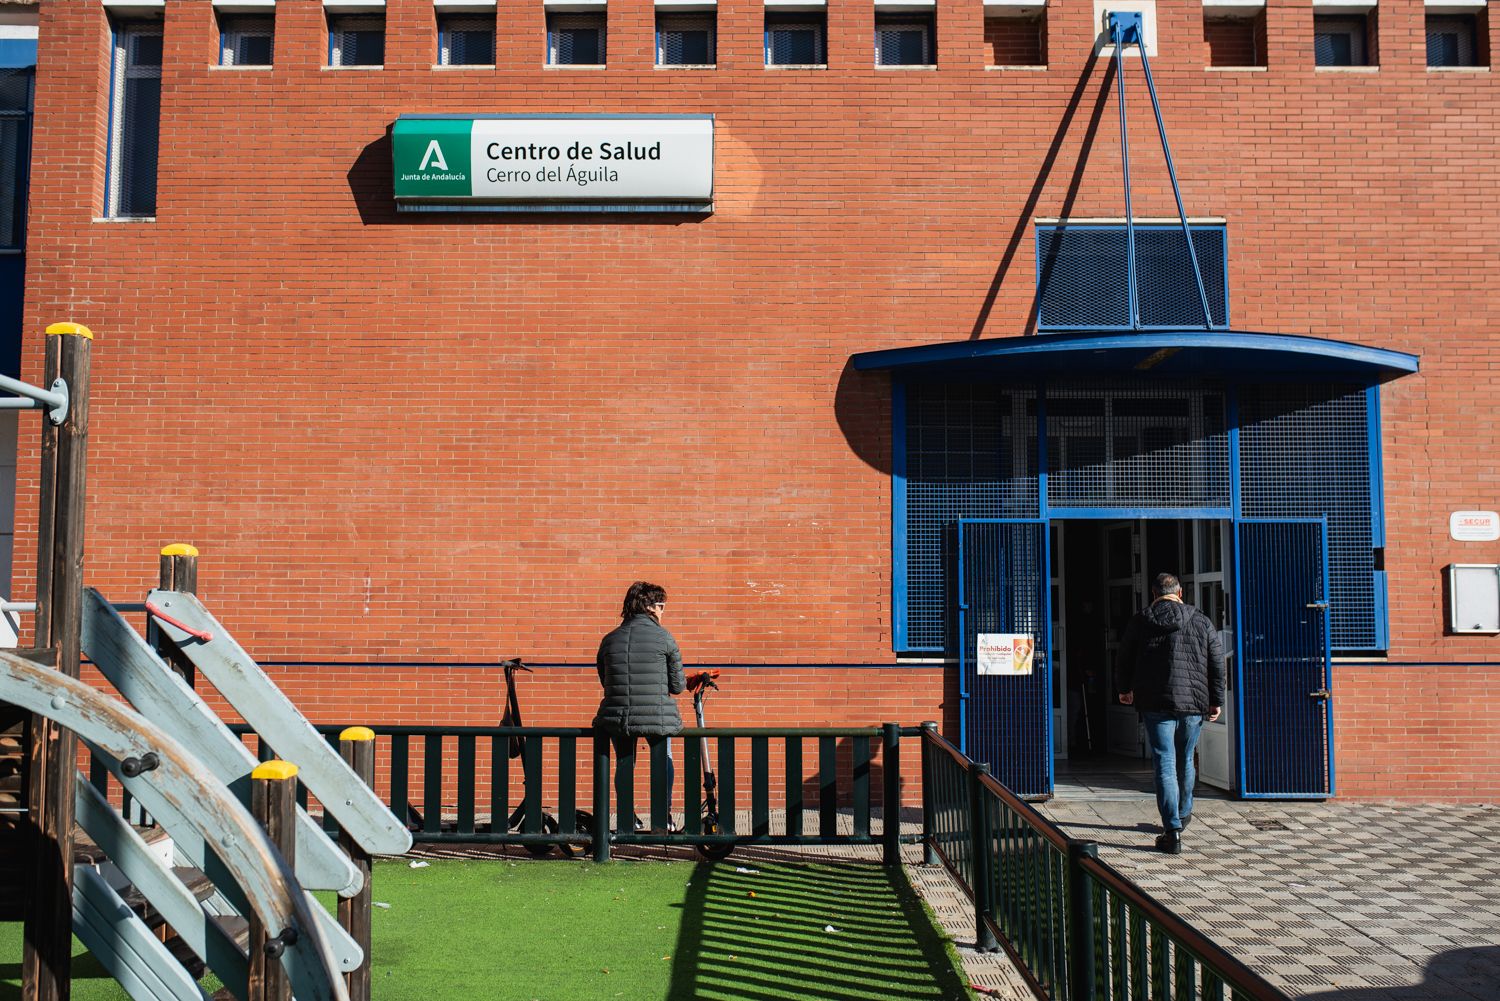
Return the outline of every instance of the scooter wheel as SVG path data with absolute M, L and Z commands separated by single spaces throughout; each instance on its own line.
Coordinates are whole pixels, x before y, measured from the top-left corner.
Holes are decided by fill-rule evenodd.
M 735 846 L 730 843 L 718 843 L 714 844 L 701 844 L 695 847 L 698 853 L 704 860 L 717 861 L 727 858 L 732 852 Z M 702 829 L 705 835 L 717 835 L 723 832 L 716 815 L 706 815 L 703 820 Z
M 542 858 L 550 856 L 558 846 L 550 844 L 526 844 L 525 848 L 533 857 Z M 542 829 L 544 834 L 557 834 L 561 828 L 553 815 L 544 812 L 542 819 Z

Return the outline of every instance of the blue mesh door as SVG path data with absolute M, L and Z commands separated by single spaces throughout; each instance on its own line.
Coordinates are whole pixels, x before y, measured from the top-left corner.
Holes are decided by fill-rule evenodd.
M 958 641 L 962 724 L 961 741 L 967 754 L 976 761 L 988 763 L 998 779 L 1019 796 L 1043 797 L 1052 793 L 1049 577 L 1046 521 L 1035 520 L 967 519 L 958 522 Z M 1030 668 L 1014 673 L 986 673 L 996 668 L 993 646 L 1000 637 L 1024 637 L 1029 643 Z M 1012 650 L 1011 670 L 1020 666 Z M 986 644 L 986 655 L 981 657 L 980 644 Z
M 1327 528 L 1323 518 L 1291 521 L 1248 520 L 1238 523 L 1238 540 L 1241 640 L 1240 728 L 1241 793 L 1247 797 L 1324 798 L 1333 794 L 1332 721 L 1327 570 Z

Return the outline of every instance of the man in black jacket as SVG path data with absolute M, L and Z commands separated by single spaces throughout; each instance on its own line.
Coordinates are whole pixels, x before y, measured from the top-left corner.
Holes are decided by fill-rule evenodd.
M 1151 606 L 1133 616 L 1124 634 L 1116 677 L 1121 703 L 1135 706 L 1144 724 L 1155 762 L 1155 793 L 1164 833 L 1155 840 L 1158 850 L 1174 855 L 1181 853 L 1181 832 L 1191 821 L 1195 780 L 1194 754 L 1203 722 L 1218 720 L 1223 702 L 1225 683 L 1223 654 L 1218 632 L 1206 615 L 1182 602 L 1179 578 L 1164 572 L 1153 579 Z

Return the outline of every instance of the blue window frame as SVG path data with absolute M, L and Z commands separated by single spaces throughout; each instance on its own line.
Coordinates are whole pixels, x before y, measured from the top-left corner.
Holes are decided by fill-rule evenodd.
M 605 65 L 607 58 L 607 26 L 606 15 L 602 13 L 581 14 L 549 14 L 547 18 L 547 65 Z
M 1367 48 L 1368 20 L 1366 16 L 1328 16 L 1314 15 L 1314 43 L 1315 65 L 1325 67 L 1370 66 Z
M 826 14 L 781 14 L 767 11 L 765 21 L 764 44 L 765 66 L 785 66 L 826 65 Z
M 935 64 L 934 20 L 931 16 L 887 15 L 877 14 L 875 25 L 875 62 L 876 66 L 920 65 L 925 66 Z
M 494 65 L 496 45 L 494 15 L 480 16 L 475 15 L 439 14 L 438 19 L 438 65 Z
M 1037 226 L 1037 325 L 1040 330 L 1132 330 L 1128 275 L 1127 232 L 1124 224 L 1062 224 Z M 1203 306 L 1180 224 L 1135 224 L 1135 261 L 1141 329 L 1176 329 L 1204 327 Z M 1223 224 L 1192 224 L 1193 243 L 1215 327 L 1229 323 L 1229 292 L 1227 282 L 1227 232 Z
M 156 213 L 162 64 L 162 28 L 160 22 L 124 22 L 115 25 L 113 35 L 110 117 L 108 132 L 105 211 L 107 217 L 151 217 Z
M 663 66 L 710 66 L 716 63 L 716 26 L 714 12 L 694 13 L 657 14 L 656 63 Z
M 274 46 L 274 15 L 223 15 L 220 20 L 220 66 L 249 66 L 268 67 L 272 65 Z
M 382 66 L 384 62 L 385 36 L 385 19 L 383 15 L 330 15 L 328 20 L 329 34 L 328 66 L 333 67 L 372 66 Z
M 1477 19 L 1474 15 L 1427 15 L 1426 20 L 1426 41 L 1427 63 L 1428 67 L 1471 67 L 1479 64 L 1476 40 L 1478 36 Z

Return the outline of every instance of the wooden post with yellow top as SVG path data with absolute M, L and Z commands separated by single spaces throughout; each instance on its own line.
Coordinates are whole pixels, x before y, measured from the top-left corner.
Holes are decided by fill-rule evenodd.
M 55 651 L 55 670 L 75 679 L 79 676 L 81 631 L 90 354 L 93 334 L 86 326 L 60 322 L 46 328 L 44 377 L 47 387 L 64 390 L 66 397 L 55 409 L 56 418 L 42 420 L 35 647 Z M 72 874 L 76 744 L 73 734 L 44 717 L 32 715 L 28 743 L 28 811 L 33 823 L 33 854 L 25 924 L 22 973 L 23 1001 L 68 1001 L 70 994 L 72 931 Z
M 361 948 L 364 958 L 359 968 L 344 974 L 350 1001 L 370 1001 L 371 993 L 372 884 L 370 855 L 345 831 L 340 832 L 340 845 L 360 872 L 363 881 L 360 891 L 352 898 L 340 897 L 337 904 L 339 922 Z M 340 733 L 340 754 L 362 782 L 374 787 L 375 733 L 367 727 L 348 727 Z
M 295 867 L 297 765 L 281 760 L 273 760 L 259 764 L 252 772 L 251 812 L 265 829 L 268 837 L 285 859 L 289 868 Z M 260 918 L 251 910 L 247 915 L 249 922 L 249 1001 L 291 1001 L 290 981 L 278 959 L 288 943 L 270 938 Z
M 159 585 L 161 589 L 193 594 L 197 593 L 197 566 L 198 550 L 192 545 L 179 543 L 166 546 L 160 550 L 159 569 Z M 164 661 L 191 687 L 195 687 L 196 670 L 192 661 L 181 654 L 175 644 L 165 637 L 155 617 L 147 616 L 147 641 Z

